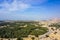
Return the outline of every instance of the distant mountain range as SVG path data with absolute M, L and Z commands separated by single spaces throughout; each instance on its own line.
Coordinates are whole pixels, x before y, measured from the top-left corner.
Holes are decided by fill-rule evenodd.
M 0 23 L 7 22 L 35 22 L 44 21 L 42 22 L 47 21 L 58 22 L 60 22 L 60 18 L 51 18 L 53 19 L 45 20 L 0 20 Z

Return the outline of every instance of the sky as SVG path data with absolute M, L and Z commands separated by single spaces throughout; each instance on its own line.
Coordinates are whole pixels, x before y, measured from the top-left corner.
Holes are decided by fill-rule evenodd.
M 54 18 L 60 18 L 60 0 L 0 0 L 0 20 L 42 20 Z

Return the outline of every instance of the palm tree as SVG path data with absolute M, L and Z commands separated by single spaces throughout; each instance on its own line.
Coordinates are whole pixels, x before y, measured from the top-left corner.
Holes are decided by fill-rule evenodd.
M 36 39 L 33 37 L 32 37 L 32 40 Z

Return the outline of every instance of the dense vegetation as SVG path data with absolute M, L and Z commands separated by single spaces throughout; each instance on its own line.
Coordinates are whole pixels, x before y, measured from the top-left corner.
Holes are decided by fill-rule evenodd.
M 48 30 L 48 29 L 44 27 L 40 27 L 42 26 L 37 23 L 39 22 L 11 22 L 13 23 L 9 22 L 2 22 L 4 23 L 0 23 L 0 38 L 18 38 L 20 40 L 19 38 L 27 37 L 29 35 L 35 35 L 36 36 L 41 35 L 47 32 Z M 23 26 L 27 25 L 26 26 L 26 27 Z M 34 26 L 37 25 L 39 26 Z M 2 28 L 1 29 L 1 27 L 2 27 Z
M 58 23 L 54 23 L 48 26 L 51 27 L 56 27 L 58 30 L 60 27 L 60 22 Z

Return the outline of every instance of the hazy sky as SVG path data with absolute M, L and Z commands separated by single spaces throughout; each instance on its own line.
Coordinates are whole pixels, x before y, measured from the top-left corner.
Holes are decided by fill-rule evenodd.
M 0 20 L 35 20 L 48 19 L 57 17 L 58 19 L 60 16 L 60 0 L 0 0 Z

